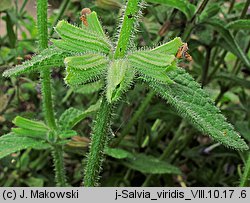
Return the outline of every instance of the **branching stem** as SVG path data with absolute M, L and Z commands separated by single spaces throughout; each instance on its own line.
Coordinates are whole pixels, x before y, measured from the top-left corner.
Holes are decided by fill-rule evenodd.
M 85 170 L 84 182 L 84 186 L 90 187 L 97 186 L 98 184 L 99 175 L 101 170 L 103 158 L 103 152 L 107 142 L 108 131 L 110 127 L 110 123 L 112 104 L 108 103 L 105 96 L 103 96 L 101 106 L 96 119 L 96 123 L 94 124 L 93 133 L 91 140 L 91 145 L 87 160 L 87 164 Z M 124 16 L 120 33 L 117 45 L 114 56 L 114 59 L 123 58 L 127 51 L 129 45 L 129 41 L 131 37 L 136 20 L 135 18 L 138 14 L 139 8 L 139 4 L 140 0 L 128 0 L 124 14 Z
M 46 68 L 46 69 L 40 71 L 40 75 L 42 90 L 42 96 L 43 110 L 46 122 L 50 129 L 54 131 L 57 129 L 54 113 L 52 98 L 51 78 L 50 70 Z M 37 21 L 39 37 L 39 47 L 40 51 L 47 48 L 48 46 L 48 35 L 47 18 L 48 0 L 37 0 Z M 63 160 L 63 153 L 62 148 L 58 147 L 53 147 L 53 152 L 52 152 L 54 160 L 55 170 L 56 182 L 58 186 L 66 186 L 66 182 L 64 165 Z

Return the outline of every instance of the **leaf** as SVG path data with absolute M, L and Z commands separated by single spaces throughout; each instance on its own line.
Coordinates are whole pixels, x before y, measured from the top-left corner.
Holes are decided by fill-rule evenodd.
M 104 151 L 105 154 L 116 159 L 124 159 L 129 157 L 133 157 L 133 155 L 129 152 L 125 150 L 117 148 L 114 148 L 106 147 Z
M 17 76 L 21 74 L 28 73 L 32 71 L 36 71 L 41 70 L 47 67 L 59 67 L 64 65 L 63 61 L 65 57 L 69 56 L 71 54 L 67 53 L 66 53 L 56 48 L 51 48 L 43 50 L 40 54 L 39 54 L 33 57 L 32 58 L 31 60 L 27 61 L 26 61 L 22 64 L 10 69 L 6 70 L 2 75 L 6 77 Z
M 46 140 L 46 133 L 48 132 L 44 132 L 32 130 L 23 128 L 12 128 L 11 131 L 18 135 L 26 137 L 31 137 L 35 139 L 42 139 Z
M 79 110 L 75 108 L 71 107 L 65 111 L 64 112 L 60 117 L 59 120 L 59 125 L 61 125 L 62 129 L 71 129 L 81 121 L 87 117 L 91 115 L 97 111 L 100 107 L 100 101 L 99 101 L 95 104 L 90 106 L 87 110 L 83 111 Z
M 107 85 L 106 96 L 109 103 L 114 102 L 118 100 L 122 94 L 122 93 L 126 92 L 132 82 L 132 81 L 134 77 L 134 72 L 129 66 L 129 64 L 127 60 L 121 59 L 119 60 L 115 60 L 111 62 L 108 69 L 107 80 Z
M 27 129 L 31 130 L 35 130 L 43 132 L 47 132 L 49 129 L 43 122 L 39 121 L 35 121 L 19 116 L 18 116 L 14 118 L 13 122 L 16 126 Z
M 187 0 L 145 0 L 148 2 L 154 3 L 158 3 L 166 5 L 177 9 L 184 13 L 189 20 L 191 19 L 195 12 L 196 7 Z
M 129 158 L 127 162 L 123 162 L 124 164 L 125 165 L 130 168 L 142 172 L 140 173 L 155 174 L 181 174 L 181 173 L 180 169 L 174 166 L 169 164 L 165 161 L 162 161 L 152 156 L 148 156 L 143 154 L 136 154 L 131 158 Z
M 35 121 L 21 117 L 22 116 L 17 116 L 13 121 L 13 122 L 18 128 L 12 128 L 12 132 L 13 132 L 18 135 L 35 138 L 42 139 L 46 140 L 46 135 L 49 130 L 49 129 L 44 123 L 39 121 Z
M 247 141 L 250 142 L 250 130 L 248 121 L 237 121 L 235 125 L 236 128 Z
M 181 40 L 182 39 L 178 37 L 162 45 L 155 48 L 150 51 L 152 53 L 159 53 L 171 55 L 176 55 L 177 51 L 178 51 L 179 47 L 181 47 L 183 43 Z
M 69 57 L 65 59 L 65 63 L 67 74 L 65 80 L 67 84 L 72 85 L 77 85 L 92 81 L 98 79 L 104 72 L 108 64 L 108 61 L 104 56 L 96 54 L 84 54 L 86 55 L 79 56 Z
M 77 136 L 77 132 L 73 130 L 66 130 L 68 129 L 61 131 L 58 132 L 58 137 L 59 135 L 60 139 L 65 139 L 70 138 L 74 136 Z
M 0 3 L 0 12 L 7 10 L 11 8 L 12 8 L 12 1 L 6 0 L 1 0 Z
M 98 80 L 100 81 L 97 81 L 85 84 L 75 89 L 74 90 L 75 93 L 84 94 L 90 94 L 96 92 L 100 90 L 104 87 L 104 82 L 102 80 Z
M 238 133 L 236 133 L 232 125 L 227 122 L 225 117 L 221 114 L 219 109 L 215 106 L 213 101 L 209 97 L 201 88 L 199 84 L 195 82 L 193 78 L 181 68 L 179 68 L 174 71 L 169 72 L 168 76 L 176 83 L 168 85 L 161 84 L 144 77 L 144 80 L 158 93 L 165 99 L 167 100 L 170 105 L 174 107 L 181 116 L 185 118 L 191 123 L 199 130 L 203 133 L 211 136 L 215 140 L 226 146 L 239 150 L 247 150 L 248 148 L 247 144 L 240 137 Z
M 86 29 L 82 29 L 78 27 L 72 25 L 65 21 L 59 21 L 56 27 L 55 28 L 56 31 L 59 35 L 65 42 L 65 44 L 62 44 L 60 48 L 66 47 L 65 48 L 66 51 L 67 49 L 66 45 L 74 46 L 78 47 L 78 51 L 77 49 L 76 52 L 84 52 L 88 51 L 92 52 L 94 51 L 99 53 L 99 52 L 107 54 L 110 52 L 111 46 L 107 39 L 97 35 L 94 33 Z M 57 46 L 62 41 L 55 43 L 55 40 L 54 43 Z
M 168 77 L 167 72 L 173 69 L 175 67 L 170 64 L 175 60 L 175 56 L 173 55 L 168 55 L 161 53 L 156 52 L 153 54 L 149 51 L 139 51 L 141 52 L 136 52 L 132 54 L 128 57 L 131 64 L 139 73 L 140 74 L 163 83 L 172 83 L 173 81 Z
M 215 79 L 221 80 L 219 79 L 225 79 L 235 83 L 240 86 L 247 88 L 250 88 L 250 81 L 247 80 L 236 76 L 232 74 L 228 73 L 218 73 L 217 75 L 216 73 Z
M 249 68 L 250 68 L 250 62 L 246 55 L 242 50 L 234 38 L 228 30 L 220 23 L 219 24 L 219 20 L 214 19 L 206 22 L 208 24 L 214 27 L 215 30 L 220 33 L 224 40 L 225 45 L 230 48 L 228 50 L 240 58 L 245 65 Z M 220 42 L 221 44 L 221 39 Z
M 87 15 L 87 19 L 88 25 L 87 27 L 84 27 L 90 30 L 98 35 L 104 37 L 102 38 L 106 38 L 106 36 L 103 30 L 100 22 L 97 16 L 96 12 L 92 11 L 94 12 L 91 12 L 91 13 Z
M 215 16 L 220 12 L 221 8 L 221 6 L 219 4 L 215 3 L 213 4 L 209 4 L 211 5 L 207 7 L 201 14 L 198 18 L 198 22 L 201 23 L 208 19 L 209 19 Z
M 21 150 L 29 148 L 40 149 L 46 149 L 50 147 L 50 145 L 41 140 L 37 140 L 32 138 L 20 136 L 13 133 L 9 133 L 0 137 L 0 159 L 6 156 Z
M 250 28 L 250 19 L 239 19 L 241 20 L 236 20 L 231 22 L 226 25 L 226 28 L 229 29 L 240 30 L 240 29 L 244 30 L 248 30 L 249 32 Z

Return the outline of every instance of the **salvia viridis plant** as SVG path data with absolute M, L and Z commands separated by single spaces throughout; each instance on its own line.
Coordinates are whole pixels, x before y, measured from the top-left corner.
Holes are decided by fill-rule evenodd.
M 114 138 L 111 126 L 113 111 L 127 92 L 139 83 L 145 83 L 151 90 L 148 94 L 149 101 L 154 95 L 158 95 L 164 99 L 184 118 L 205 135 L 209 135 L 215 141 L 233 149 L 242 151 L 248 149 L 247 145 L 233 127 L 220 112 L 208 95 L 194 79 L 183 69 L 178 66 L 180 56 L 187 56 L 186 44 L 178 37 L 168 42 L 152 48 L 145 48 L 137 49 L 133 39 L 136 34 L 140 17 L 145 4 L 140 0 L 128 0 L 124 8 L 116 39 L 112 41 L 107 37 L 97 17 L 97 13 L 88 9 L 83 10 L 81 19 L 83 23 L 80 28 L 65 21 L 59 21 L 55 27 L 55 32 L 60 36 L 56 39 L 50 39 L 51 44 L 48 48 L 47 19 L 47 1 L 37 0 L 37 13 L 39 37 L 39 52 L 29 61 L 7 70 L 2 74 L 6 77 L 14 77 L 34 71 L 39 73 L 42 89 L 44 121 L 32 120 L 17 116 L 13 121 L 16 127 L 12 128 L 10 133 L 0 137 L 0 158 L 22 149 L 30 148 L 51 150 L 54 162 L 56 181 L 58 186 L 68 186 L 64 165 L 63 154 L 64 147 L 77 132 L 73 128 L 86 117 L 96 113 L 95 120 L 93 124 L 89 152 L 84 162 L 84 173 L 83 182 L 84 186 L 98 186 L 104 154 L 118 154 L 129 158 L 132 154 L 117 147 L 124 136 L 124 132 L 120 137 Z M 97 103 L 82 111 L 72 107 L 66 110 L 61 116 L 57 118 L 54 111 L 51 81 L 51 68 L 65 67 L 66 75 L 64 80 L 66 84 L 74 89 L 80 88 L 84 84 L 99 84 L 103 90 Z M 138 155 L 134 158 L 138 163 L 145 162 L 150 167 L 154 166 L 156 171 L 173 174 L 179 174 L 180 170 L 175 166 L 153 159 L 149 159 L 142 155 Z

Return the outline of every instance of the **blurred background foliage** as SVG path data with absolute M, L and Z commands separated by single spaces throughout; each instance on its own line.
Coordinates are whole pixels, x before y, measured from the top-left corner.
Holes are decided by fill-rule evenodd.
M 131 90 L 117 107 L 113 117 L 112 136 L 118 136 L 125 133 L 124 138 L 118 146 L 124 150 L 113 152 L 107 150 L 102 175 L 101 186 L 237 186 L 243 170 L 243 166 L 248 152 L 237 152 L 215 143 L 211 139 L 195 130 L 189 123 L 181 118 L 161 99 L 148 94 L 148 89 L 142 84 Z M 189 45 L 189 52 L 194 61 L 189 62 L 183 61 L 179 65 L 184 68 L 199 82 L 215 101 L 216 105 L 221 108 L 222 112 L 249 144 L 250 138 L 250 82 L 249 78 L 250 70 L 248 65 L 240 55 L 234 45 L 234 39 L 244 54 L 250 56 L 250 44 L 249 25 L 230 25 L 230 22 L 241 19 L 249 19 L 250 15 L 249 0 L 209 0 L 201 15 L 195 15 L 194 11 L 198 9 L 202 1 L 195 0 L 177 2 L 187 2 L 183 5 L 171 5 L 171 1 L 149 0 L 138 27 L 139 32 L 135 40 L 138 47 L 155 46 L 179 36 Z M 11 120 L 17 115 L 32 118 L 42 119 L 41 110 L 41 97 L 38 77 L 36 73 L 17 78 L 6 79 L 1 76 L 3 71 L 30 58 L 37 50 L 36 8 L 34 0 L 0 0 L 0 131 L 0 135 L 8 133 L 13 125 Z M 52 162 L 49 152 L 28 149 L 11 155 L 0 160 L 0 186 L 54 186 L 54 180 Z M 116 28 L 120 21 L 122 0 L 98 0 L 94 1 L 76 0 L 51 0 L 49 11 L 49 33 L 51 37 L 57 37 L 52 28 L 60 18 L 80 26 L 80 12 L 82 8 L 88 7 L 97 12 L 106 32 L 112 39 L 116 37 Z M 53 73 L 54 98 L 57 117 L 61 115 L 63 111 L 71 106 L 83 110 L 93 104 L 98 100 L 102 85 L 90 86 L 84 86 L 76 91 L 64 85 L 63 81 L 64 73 L 63 69 L 55 69 Z M 82 158 L 88 149 L 89 137 L 93 118 L 89 117 L 75 127 L 78 133 L 67 145 L 65 156 L 66 169 L 69 176 L 69 183 L 73 186 L 81 186 L 82 172 Z M 164 171 L 164 163 L 170 163 L 178 167 L 182 173 L 178 175 L 171 175 L 168 171 Z M 136 118 L 131 119 L 143 103 L 147 102 L 146 107 Z M 131 152 L 137 156 L 132 157 L 125 152 Z M 214 20 L 223 27 L 209 22 Z

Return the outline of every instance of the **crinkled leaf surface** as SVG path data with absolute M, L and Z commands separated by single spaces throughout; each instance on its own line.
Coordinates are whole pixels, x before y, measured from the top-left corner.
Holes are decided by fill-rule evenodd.
M 82 120 L 88 116 L 89 116 L 94 113 L 99 109 L 100 105 L 100 101 L 99 100 L 96 104 L 92 105 L 87 109 L 85 111 L 79 110 L 75 108 L 71 107 L 68 109 L 60 116 L 59 123 L 63 129 L 71 129 L 76 125 Z
M 103 74 L 106 69 L 108 64 L 108 60 L 104 56 L 97 54 L 87 54 L 79 56 L 69 57 L 64 60 L 66 68 L 67 74 L 65 80 L 67 84 L 72 85 L 77 85 L 96 80 Z
M 85 51 L 103 53 L 107 54 L 111 51 L 111 46 L 107 39 L 102 36 L 99 35 L 99 36 L 95 33 L 88 29 L 82 29 L 71 24 L 63 20 L 63 21 L 58 22 L 57 26 L 55 28 L 56 31 L 62 39 L 64 41 L 55 42 L 54 43 L 55 45 L 60 48 L 65 50 L 69 50 L 67 48 L 72 46 L 77 48 L 75 52 L 87 52 Z
M 247 144 L 241 138 L 231 125 L 227 122 L 225 117 L 221 114 L 219 109 L 214 105 L 214 103 L 205 92 L 205 91 L 201 89 L 200 85 L 194 81 L 194 79 L 184 70 L 180 68 L 175 70 L 168 73 L 168 76 L 176 83 L 167 85 L 161 84 L 144 77 L 144 80 L 171 105 L 175 108 L 182 117 L 186 118 L 190 122 L 198 129 L 205 134 L 211 136 L 215 140 L 219 142 L 228 147 L 240 150 L 247 150 L 248 148 Z
M 0 137 L 0 159 L 12 153 L 25 149 L 29 148 L 40 149 L 46 149 L 50 147 L 50 145 L 41 140 L 39 140 L 27 137 L 17 135 L 13 133 L 9 133 Z
M 13 68 L 6 70 L 2 75 L 6 77 L 17 76 L 24 73 L 28 73 L 32 71 L 42 70 L 44 68 L 53 67 L 57 67 L 64 66 L 64 64 L 63 62 L 65 57 L 66 57 L 72 54 L 68 53 L 67 53 L 54 47 L 43 50 L 40 54 L 34 56 L 31 60 L 27 61 L 26 61 L 20 65 L 18 65 Z

